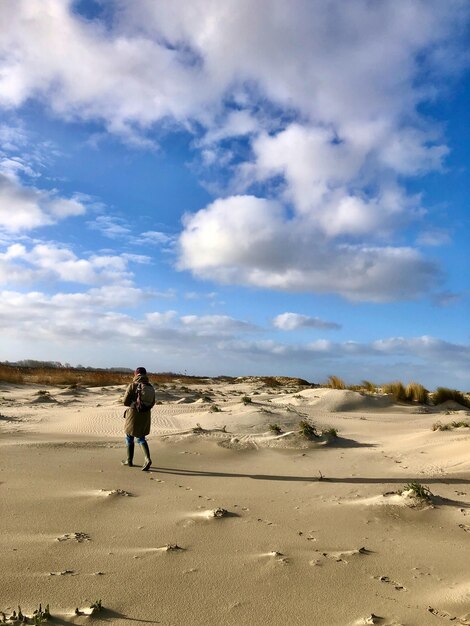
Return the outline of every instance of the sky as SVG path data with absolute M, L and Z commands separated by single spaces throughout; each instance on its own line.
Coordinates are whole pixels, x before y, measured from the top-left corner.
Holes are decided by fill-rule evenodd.
M 147 367 L 150 371 L 209 375 L 286 375 L 321 383 L 334 373 L 348 383 L 417 381 L 432 389 L 440 385 L 470 390 L 469 268 L 470 126 L 470 4 L 465 0 L 207 0 L 1 0 L 0 15 L 0 361 L 33 359 L 100 367 Z

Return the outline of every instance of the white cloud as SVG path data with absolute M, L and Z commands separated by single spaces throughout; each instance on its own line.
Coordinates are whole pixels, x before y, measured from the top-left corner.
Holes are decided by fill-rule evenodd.
M 421 257 L 416 250 L 406 247 L 352 245 L 322 240 L 309 223 L 299 219 L 287 219 L 280 204 L 251 196 L 238 196 L 215 201 L 205 209 L 185 217 L 184 230 L 180 239 L 180 269 L 191 269 L 197 276 L 225 283 L 243 284 L 289 291 L 315 291 L 323 293 L 335 292 L 353 300 L 385 301 L 396 298 L 414 298 L 424 293 L 439 280 L 439 272 L 435 266 Z
M 125 364 L 134 359 L 143 360 L 157 371 L 166 371 L 173 365 L 180 369 L 183 362 L 193 373 L 218 375 L 222 372 L 237 375 L 263 372 L 275 374 L 284 373 L 322 382 L 331 371 L 353 383 L 365 377 L 382 383 L 397 378 L 404 380 L 417 379 L 429 386 L 443 385 L 465 388 L 470 384 L 470 351 L 468 345 L 452 343 L 433 337 L 393 337 L 365 343 L 353 342 L 335 342 L 323 339 L 305 343 L 287 344 L 267 339 L 251 340 L 251 335 L 261 330 L 251 323 L 222 315 L 209 316 L 179 315 L 175 310 L 155 311 L 142 315 L 130 315 L 119 310 L 142 302 L 149 297 L 143 290 L 132 287 L 103 286 L 83 292 L 61 293 L 50 296 L 38 291 L 23 293 L 12 291 L 0 291 L 0 321 L 4 340 L 0 349 L 0 358 L 10 358 L 5 351 L 7 345 L 27 345 L 27 354 L 22 347 L 23 358 L 40 358 L 46 349 L 57 361 L 74 361 L 87 355 L 93 365 L 113 366 L 118 362 Z
M 189 315 L 181 316 L 181 321 L 184 326 L 189 329 L 193 329 L 201 335 L 216 335 L 220 336 L 229 334 L 230 335 L 242 332 L 251 332 L 259 329 L 253 324 L 243 321 L 237 320 L 229 316 L 223 315 L 209 315 L 203 316 Z
M 116 283 L 122 285 L 129 285 L 132 275 L 128 268 L 127 259 L 122 256 L 112 255 L 92 255 L 87 258 L 80 258 L 72 251 L 66 247 L 53 244 L 37 244 L 28 249 L 23 244 L 13 244 L 0 254 L 0 283 L 5 285 L 30 284 L 35 281 L 54 281 L 71 282 L 85 284 L 97 284 Z
M 227 0 L 223 4 L 197 0 L 169 5 L 146 0 L 131 3 L 115 0 L 110 9 L 112 17 L 106 26 L 98 20 L 86 21 L 72 11 L 72 0 L 21 0 L 1 3 L 1 19 L 10 26 L 1 33 L 2 60 L 1 102 L 4 106 L 17 107 L 32 97 L 47 98 L 56 113 L 64 116 L 104 120 L 109 130 L 125 133 L 133 123 L 143 128 L 168 116 L 186 122 L 196 119 L 210 126 L 221 115 L 223 98 L 228 95 L 245 113 L 230 112 L 223 127 L 238 135 L 255 131 L 250 115 L 260 95 L 281 107 L 298 112 L 323 126 L 332 124 L 346 140 L 367 144 L 374 135 L 377 139 L 391 138 L 403 115 L 411 112 L 419 101 L 429 96 L 424 85 L 414 86 L 419 54 L 421 64 L 445 64 L 448 71 L 451 55 L 446 53 L 456 26 L 468 16 L 468 6 L 461 0 L 451 0 L 444 4 L 437 0 L 398 0 L 393 3 L 370 3 L 364 0 L 346 4 L 337 0 L 326 4 L 321 0 L 296 0 L 295 4 L 281 0 L 253 3 L 248 0 Z M 412 132 L 393 145 L 389 159 L 395 163 L 403 149 L 424 142 Z M 386 129 L 378 138 L 378 127 Z
M 166 233 L 159 231 L 146 231 L 133 238 L 134 243 L 140 242 L 143 245 L 152 245 L 161 246 L 164 248 L 171 248 L 175 241 L 175 237 Z
M 176 311 L 153 311 L 140 318 L 123 313 L 118 309 L 135 307 L 156 295 L 135 287 L 115 285 L 93 288 L 85 292 L 57 293 L 53 297 L 38 291 L 23 293 L 7 290 L 0 292 L 0 321 L 5 332 L 32 340 L 48 338 L 60 345 L 78 341 L 88 343 L 91 349 L 95 340 L 131 342 L 139 338 L 141 350 L 151 352 L 163 344 L 181 352 L 192 351 L 195 346 L 215 348 L 219 340 L 233 337 L 239 334 L 259 330 L 255 325 L 223 315 L 204 316 L 190 315 L 179 316 Z
M 92 230 L 97 230 L 110 239 L 117 239 L 130 236 L 131 231 L 126 221 L 115 216 L 107 215 L 99 215 L 95 220 L 87 222 L 87 224 Z
M 87 20 L 74 13 L 72 0 L 19 0 L 0 4 L 0 18 L 10 26 L 0 35 L 0 106 L 15 109 L 32 97 L 46 103 L 54 114 L 63 118 L 97 121 L 126 140 L 145 146 L 153 144 L 147 133 L 156 123 L 177 124 L 194 133 L 202 160 L 212 168 L 233 165 L 241 157 L 233 182 L 246 194 L 243 201 L 226 198 L 187 218 L 180 242 L 179 267 L 211 280 L 280 289 L 339 293 L 349 298 L 380 300 L 411 297 L 427 291 L 438 276 L 436 268 L 413 249 L 394 245 L 392 238 L 407 222 L 424 216 L 419 197 L 409 197 L 400 185 L 401 176 L 418 176 L 441 167 L 448 150 L 437 129 L 419 113 L 419 106 L 437 94 L 441 78 L 459 66 L 462 47 L 458 28 L 469 18 L 470 8 L 465 0 L 397 0 L 393 2 L 298 0 L 293 3 L 286 0 L 227 0 L 219 3 L 202 0 L 167 2 L 113 0 L 107 23 Z M 15 231 L 45 224 L 81 210 L 79 200 L 62 200 L 35 189 L 20 193 L 9 188 L 10 200 L 19 210 L 13 214 L 1 213 L 5 228 Z M 250 158 L 227 151 L 221 159 L 221 141 L 242 137 L 252 150 Z M 250 198 L 250 185 L 261 185 L 279 197 L 278 202 Z M 102 221 L 101 227 L 108 236 L 123 236 L 125 225 Z M 148 242 L 172 246 L 161 234 L 146 233 Z M 388 246 L 376 244 L 387 237 Z
M 289 331 L 305 328 L 313 328 L 325 330 L 333 330 L 340 329 L 342 326 L 337 323 L 323 320 L 318 317 L 312 317 L 300 314 L 289 312 L 277 315 L 273 320 L 273 325 L 280 330 Z
M 86 207 L 80 202 L 74 198 L 68 199 L 62 198 L 54 191 L 46 191 L 31 187 L 22 186 L 19 182 L 10 176 L 0 175 L 0 228 L 13 233 L 31 230 L 38 227 L 53 224 L 68 217 L 81 215 L 86 212 Z
M 436 228 L 430 228 L 424 231 L 419 235 L 417 239 L 417 243 L 422 246 L 429 246 L 434 247 L 446 245 L 450 243 L 451 241 L 450 233 L 444 229 Z

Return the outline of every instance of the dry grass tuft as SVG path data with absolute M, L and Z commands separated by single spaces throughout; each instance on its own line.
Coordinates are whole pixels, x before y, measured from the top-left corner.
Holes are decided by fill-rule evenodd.
M 299 429 L 301 434 L 308 439 L 317 439 L 321 436 L 318 432 L 314 423 L 310 421 L 306 420 L 301 420 L 299 423 Z
M 346 386 L 344 381 L 340 378 L 334 375 L 330 375 L 328 378 L 328 382 L 326 386 L 331 388 L 334 389 L 338 389 L 342 390 L 346 389 Z
M 407 386 L 405 392 L 407 400 L 411 402 L 418 402 L 423 404 L 427 404 L 429 399 L 429 393 L 427 389 L 422 385 L 418 383 L 414 382 L 410 382 Z
M 393 399 L 397 402 L 407 402 L 408 399 L 404 385 L 401 381 L 395 381 L 390 383 L 385 384 L 382 388 L 384 393 L 392 395 Z
M 432 426 L 432 431 L 446 431 L 451 430 L 455 428 L 470 428 L 470 422 L 463 420 L 459 421 L 455 421 L 448 423 L 444 424 L 439 421 L 434 423 Z
M 93 387 L 128 384 L 132 377 L 132 373 L 111 370 L 71 368 L 67 367 L 38 367 L 16 366 L 0 363 L 0 381 L 15 384 L 33 384 L 57 386 L 67 385 L 72 386 L 89 386 Z M 149 373 L 150 380 L 156 384 L 177 383 L 193 384 L 201 382 L 205 378 L 188 376 L 172 373 Z
M 437 405 L 450 400 L 458 403 L 465 407 L 470 408 L 470 400 L 460 391 L 443 387 L 438 387 L 433 396 L 433 403 Z

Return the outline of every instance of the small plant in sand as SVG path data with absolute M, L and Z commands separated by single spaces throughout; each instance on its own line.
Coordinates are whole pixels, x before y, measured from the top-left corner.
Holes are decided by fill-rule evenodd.
M 371 393 L 376 393 L 377 391 L 377 387 L 373 382 L 366 380 L 361 381 L 361 386 L 364 391 Z
M 212 412 L 220 412 L 223 410 L 220 407 L 214 404 L 210 407 L 209 411 Z
M 412 481 L 404 485 L 403 491 L 411 491 L 414 493 L 415 497 L 421 500 L 426 501 L 431 501 L 433 495 L 428 487 L 424 485 L 417 481 Z
M 429 392 L 424 386 L 419 383 L 414 382 L 410 382 L 406 387 L 405 392 L 406 397 L 408 401 L 413 402 L 417 402 L 423 404 L 427 404 L 429 399 Z
M 252 402 L 252 398 L 248 396 L 243 396 L 241 399 L 241 401 L 244 405 L 251 404 Z
M 344 390 L 346 387 L 345 383 L 342 379 L 337 376 L 333 375 L 328 376 L 328 381 L 326 386 L 329 387 L 333 389 L 337 389 Z
M 332 427 L 328 427 L 328 428 L 322 430 L 321 432 L 322 436 L 325 436 L 331 439 L 335 439 L 338 438 L 338 432 L 336 428 Z
M 100 598 L 99 600 L 95 600 L 95 602 L 90 605 L 90 610 L 91 608 L 93 612 L 98 612 L 102 610 L 102 602 Z
M 460 391 L 443 387 L 438 387 L 434 393 L 432 399 L 434 404 L 437 405 L 450 400 L 458 403 L 465 407 L 470 408 L 470 400 Z
M 279 424 L 275 423 L 276 424 L 270 424 L 269 427 L 270 431 L 277 435 L 280 435 L 282 432 L 282 430 Z
M 389 383 L 385 384 L 382 388 L 384 393 L 391 395 L 396 402 L 407 402 L 407 397 L 405 387 L 401 381 L 396 381 Z
M 320 436 L 317 431 L 315 425 L 311 422 L 307 420 L 300 420 L 299 425 L 300 433 L 308 439 L 316 439 Z
M 439 421 L 433 424 L 432 429 L 434 431 L 446 431 L 451 430 L 454 428 L 470 428 L 470 422 L 462 420 L 463 421 L 453 421 L 449 423 L 444 424 Z

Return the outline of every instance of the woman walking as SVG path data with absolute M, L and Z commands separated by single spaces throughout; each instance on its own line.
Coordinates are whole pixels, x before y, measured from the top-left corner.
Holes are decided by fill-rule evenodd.
M 123 402 L 127 408 L 124 414 L 125 420 L 125 429 L 127 449 L 127 460 L 121 463 L 132 468 L 133 465 L 134 453 L 134 438 L 136 438 L 144 453 L 144 464 L 141 471 L 148 471 L 152 463 L 149 448 L 145 437 L 150 433 L 151 417 L 151 410 L 155 403 L 155 391 L 148 378 L 146 369 L 143 367 L 139 367 L 135 370 L 133 380 L 126 390 Z

